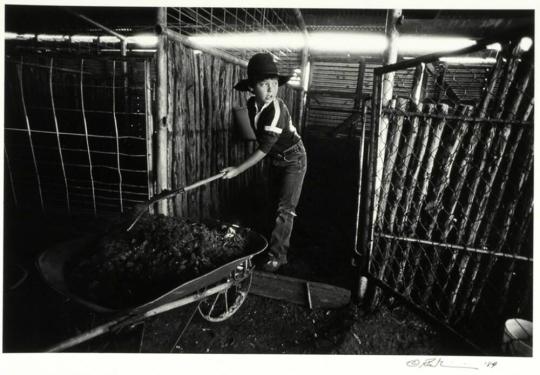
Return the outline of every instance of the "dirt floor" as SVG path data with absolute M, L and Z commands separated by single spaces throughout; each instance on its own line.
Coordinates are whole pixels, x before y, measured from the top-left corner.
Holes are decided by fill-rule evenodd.
M 193 304 L 155 316 L 146 321 L 100 337 L 74 347 L 68 350 L 73 352 L 126 353 L 183 353 L 334 354 L 373 354 L 396 355 L 400 354 L 439 355 L 463 354 L 464 347 L 441 334 L 402 307 L 391 309 L 383 308 L 372 314 L 365 314 L 353 305 L 331 310 L 318 309 L 312 310 L 306 307 L 249 294 L 244 303 L 235 315 L 222 322 L 207 322 L 196 311 L 197 304 Z M 109 315 L 94 313 L 65 298 L 44 285 L 36 271 L 30 271 L 26 280 L 15 289 L 6 292 L 4 298 L 4 352 L 40 352 L 68 338 L 74 337 L 114 317 Z
M 465 351 L 464 347 L 439 333 L 403 307 L 383 308 L 369 315 L 353 305 L 337 309 L 310 309 L 306 307 L 249 294 L 239 311 L 226 321 L 215 323 L 208 322 L 195 312 L 196 303 L 158 315 L 139 324 L 106 335 L 70 349 L 75 352 L 168 353 L 247 353 L 336 354 L 441 354 L 457 354 Z M 26 218 L 6 223 L 6 248 L 11 252 L 5 252 L 3 344 L 3 352 L 41 352 L 65 339 L 73 337 L 111 319 L 111 315 L 95 313 L 56 292 L 45 284 L 34 263 L 38 253 L 54 244 L 93 229 L 94 223 L 74 220 L 67 222 L 49 220 L 45 226 L 39 217 Z M 307 261 L 301 266 L 293 262 L 286 272 L 294 274 L 296 268 L 308 272 Z M 18 232 L 15 242 L 11 236 Z M 38 220 L 40 225 L 31 221 Z M 10 225 L 16 225 L 17 231 Z
M 80 345 L 71 350 L 80 352 L 213 353 L 382 354 L 409 354 L 440 355 L 467 354 L 466 347 L 439 332 L 402 307 L 384 307 L 368 314 L 354 305 L 332 310 L 311 310 L 306 307 L 249 294 L 239 311 L 228 320 L 218 323 L 207 322 L 194 312 L 194 304 L 161 314 L 133 327 L 109 334 Z M 4 299 L 3 352 L 40 352 L 61 341 L 79 334 L 108 320 L 111 316 L 94 313 L 57 293 L 45 284 L 35 265 L 35 260 L 40 253 L 52 245 L 83 234 L 99 230 L 108 224 L 101 220 L 74 217 L 70 218 L 17 213 L 6 216 L 4 231 Z M 355 206 L 357 173 L 352 166 L 356 165 L 356 140 L 316 140 L 305 137 L 309 163 L 303 194 L 299 206 L 288 264 L 278 272 L 289 276 L 327 283 L 349 289 L 354 272 L 350 264 L 354 234 Z

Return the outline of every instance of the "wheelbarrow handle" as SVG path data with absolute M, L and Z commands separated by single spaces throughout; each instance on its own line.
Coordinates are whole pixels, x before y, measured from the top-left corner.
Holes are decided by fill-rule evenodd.
M 222 178 L 227 172 L 220 172 L 220 173 L 205 179 L 196 182 L 190 185 L 170 191 L 171 190 L 165 190 L 140 205 L 142 206 L 133 221 L 125 231 L 130 231 L 146 211 L 151 205 L 155 203 L 164 199 L 170 198 L 179 194 L 189 191 L 218 179 Z

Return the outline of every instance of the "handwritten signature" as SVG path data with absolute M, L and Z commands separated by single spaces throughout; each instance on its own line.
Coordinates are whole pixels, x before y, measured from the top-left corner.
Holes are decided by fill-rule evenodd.
M 452 368 L 456 368 L 478 370 L 479 367 L 467 364 L 463 364 L 451 363 L 442 360 L 441 358 L 434 357 L 432 358 L 427 358 L 422 360 L 418 359 L 408 360 L 405 364 L 409 367 L 422 368 L 433 368 L 437 367 Z M 496 367 L 497 363 L 496 361 L 487 361 L 482 365 L 488 368 L 492 368 Z

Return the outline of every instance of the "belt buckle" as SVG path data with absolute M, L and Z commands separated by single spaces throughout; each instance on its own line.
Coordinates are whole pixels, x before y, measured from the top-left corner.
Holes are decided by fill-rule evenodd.
M 283 155 L 286 156 L 286 155 L 295 151 L 298 149 L 298 144 L 296 144 L 292 146 L 288 149 L 283 152 Z

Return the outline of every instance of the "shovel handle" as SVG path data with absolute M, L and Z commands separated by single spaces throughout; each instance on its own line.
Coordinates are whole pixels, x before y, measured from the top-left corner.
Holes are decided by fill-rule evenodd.
M 185 192 L 194 189 L 198 187 L 206 184 L 218 179 L 222 178 L 226 173 L 227 172 L 220 172 L 220 173 L 200 181 L 196 182 L 193 184 L 183 188 L 184 193 Z
M 130 231 L 150 206 L 155 203 L 161 200 L 169 198 L 185 192 L 189 191 L 218 179 L 222 178 L 227 172 L 220 172 L 220 173 L 205 179 L 199 181 L 187 186 L 170 191 L 164 191 L 158 194 L 144 203 L 135 218 L 126 231 Z

